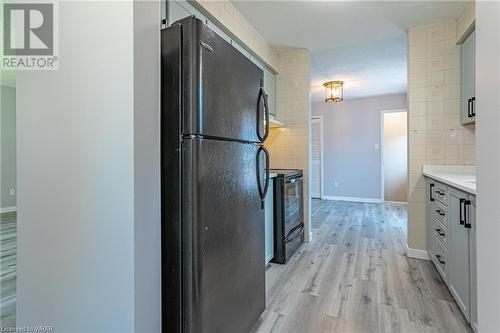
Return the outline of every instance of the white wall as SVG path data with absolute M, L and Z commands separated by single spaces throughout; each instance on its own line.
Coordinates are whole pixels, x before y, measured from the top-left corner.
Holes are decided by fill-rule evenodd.
M 16 196 L 10 194 L 10 189 L 16 189 L 16 93 L 15 86 L 13 87 L 0 85 L 0 167 L 0 211 L 3 209 L 8 210 L 15 209 L 16 203 Z
M 384 137 L 382 151 L 383 151 L 384 185 L 384 200 L 388 201 L 405 202 L 407 201 L 407 113 L 405 110 L 404 112 L 387 112 L 383 114 L 384 119 L 383 124 L 383 135 Z
M 161 332 L 161 246 L 160 203 L 160 131 L 159 127 L 160 105 L 160 5 L 159 1 L 153 1 L 135 0 L 134 5 L 134 195 L 134 241 L 135 245 L 134 262 L 134 293 L 135 321 L 134 325 L 137 332 Z
M 325 196 L 358 198 L 367 199 L 381 199 L 381 151 L 375 148 L 375 144 L 381 145 L 381 128 L 380 111 L 391 109 L 407 109 L 406 94 L 393 95 L 347 100 L 337 103 L 329 103 L 321 102 L 312 104 L 312 116 L 323 116 L 324 169 L 323 192 Z M 336 181 L 339 187 L 333 186 Z
M 157 128 L 158 94 L 154 88 L 158 81 L 158 30 L 159 2 L 110 1 L 106 2 L 60 2 L 59 47 L 59 71 L 19 72 L 17 81 L 18 183 L 18 277 L 17 326 L 54 325 L 56 332 L 103 332 L 158 331 L 160 326 L 159 240 L 158 173 L 158 132 Z M 148 69 L 140 66 L 140 60 L 150 62 Z M 141 95 L 150 89 L 149 95 Z M 145 99 L 133 100 L 141 96 Z
M 478 323 L 480 332 L 500 332 L 500 262 L 497 257 L 500 252 L 500 161 L 500 103 L 499 99 L 500 83 L 500 2 L 476 1 L 476 88 L 477 114 L 476 118 L 477 134 L 476 140 L 477 178 L 477 249 Z

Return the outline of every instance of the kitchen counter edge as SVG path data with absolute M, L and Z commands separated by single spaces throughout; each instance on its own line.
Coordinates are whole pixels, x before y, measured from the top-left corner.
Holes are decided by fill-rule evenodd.
M 463 172 L 464 170 L 471 171 L 472 167 L 462 170 L 456 168 L 451 170 L 444 168 L 437 168 L 438 166 L 431 166 L 423 165 L 423 176 L 430 178 L 457 189 L 468 193 L 476 196 L 476 184 L 469 181 L 470 178 L 476 179 L 475 173 Z

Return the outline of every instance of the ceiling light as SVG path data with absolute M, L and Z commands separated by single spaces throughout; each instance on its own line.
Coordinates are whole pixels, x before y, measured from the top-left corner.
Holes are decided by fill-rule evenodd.
M 326 89 L 326 97 L 325 102 L 339 102 L 343 100 L 343 81 L 330 81 L 323 84 Z

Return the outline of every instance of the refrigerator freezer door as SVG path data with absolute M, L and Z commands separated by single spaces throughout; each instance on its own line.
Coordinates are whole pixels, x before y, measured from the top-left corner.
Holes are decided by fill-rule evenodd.
M 263 83 L 263 71 L 229 43 L 196 18 L 192 17 L 179 21 L 182 25 L 182 110 L 183 134 L 190 135 L 197 134 L 217 138 L 223 138 L 253 142 L 261 142 L 266 133 L 265 121 L 267 112 L 265 105 L 265 92 L 262 87 Z
M 260 207 L 260 199 L 255 168 L 258 146 L 236 142 L 202 139 L 185 139 L 182 144 L 183 166 L 183 180 L 185 184 L 183 202 L 192 203 L 183 207 L 183 237 L 190 236 L 192 241 L 184 241 L 183 253 L 191 252 L 192 258 L 184 258 L 185 274 L 191 281 L 184 280 L 189 286 L 183 292 L 191 302 L 192 316 L 187 324 L 195 332 L 248 332 L 265 308 L 265 268 L 263 264 L 264 256 L 264 212 Z

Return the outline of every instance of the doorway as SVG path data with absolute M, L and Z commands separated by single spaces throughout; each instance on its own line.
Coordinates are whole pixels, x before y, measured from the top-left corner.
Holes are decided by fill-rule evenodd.
M 407 172 L 408 148 L 407 144 L 408 140 L 407 121 L 407 110 L 385 110 L 381 112 L 381 148 L 381 197 L 382 201 L 393 202 L 407 202 Z
M 322 173 L 324 168 L 322 167 L 323 161 L 323 120 L 321 116 L 312 117 L 311 124 L 311 181 L 310 192 L 312 198 L 321 198 L 323 189 L 322 183 L 323 177 Z

